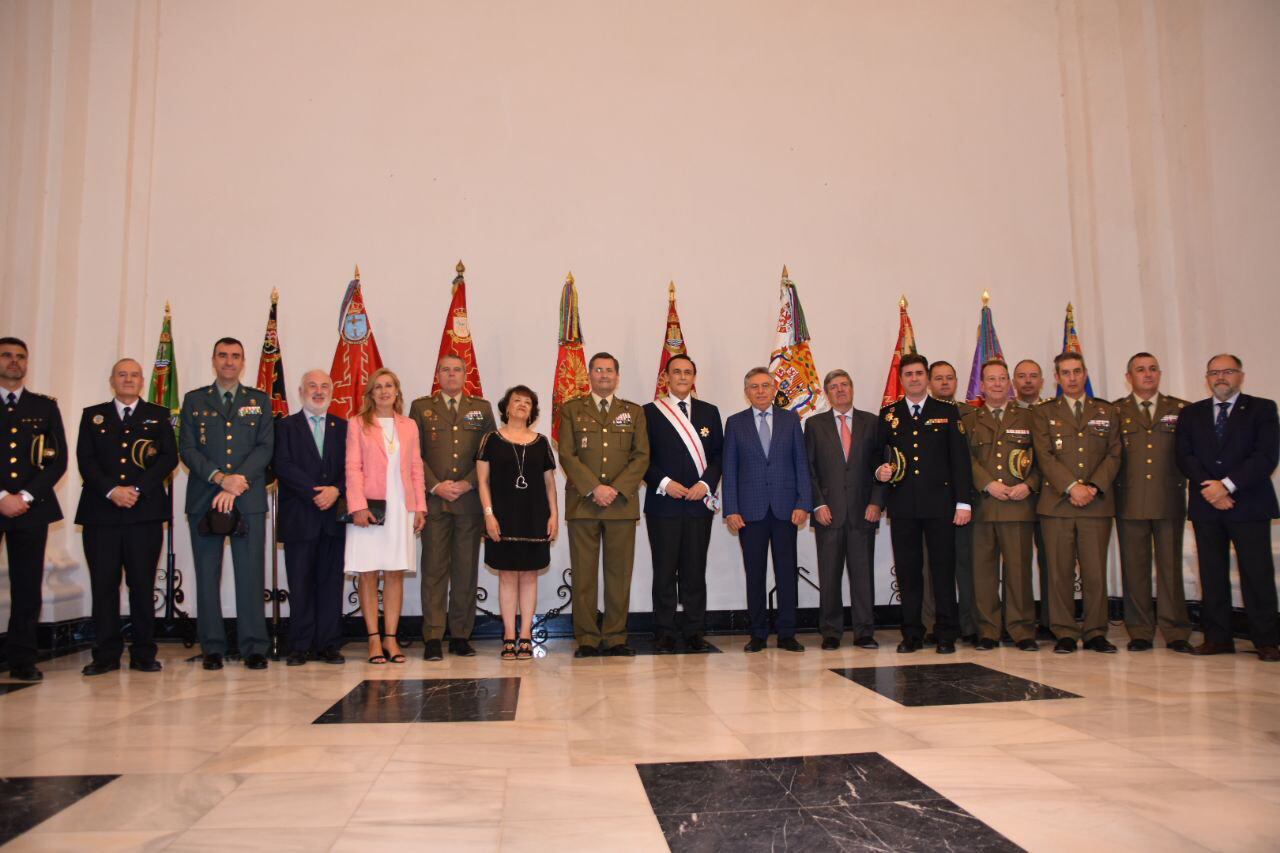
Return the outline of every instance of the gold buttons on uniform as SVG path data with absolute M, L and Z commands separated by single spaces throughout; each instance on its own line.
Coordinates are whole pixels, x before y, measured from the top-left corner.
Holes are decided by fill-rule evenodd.
M 1147 474 L 1145 478 L 1149 480 L 1152 479 L 1152 475 L 1151 474 Z
M 226 439 L 228 440 L 232 440 L 233 436 L 231 434 L 227 434 Z
M 226 467 L 226 469 L 230 470 L 232 467 L 231 463 L 227 463 L 225 467 Z
M 1077 464 L 1079 468 L 1084 468 L 1085 466 L 1083 462 Z
M 997 458 L 1002 458 L 1003 454 L 1000 452 L 998 452 L 995 454 Z
M 1147 464 L 1152 464 L 1153 462 L 1153 460 L 1149 458 L 1147 460 Z
M 127 448 L 127 442 L 122 442 L 121 445 L 122 448 Z
M 17 458 L 12 456 L 9 460 L 10 464 L 13 464 L 17 462 Z
M 455 452 L 455 453 L 452 454 L 455 459 L 459 457 L 459 454 Z
M 125 464 L 127 461 L 127 459 L 125 458 L 121 458 L 120 461 L 121 464 Z
M 607 462 L 607 457 L 602 457 L 602 462 Z
M 230 421 L 226 422 L 226 426 L 227 428 L 231 428 L 232 424 Z
M 999 464 L 996 466 L 997 470 L 1002 470 L 1003 465 Z
M 231 455 L 233 451 L 232 450 L 231 448 L 227 448 L 226 453 L 228 454 L 226 455 Z
M 458 431 L 459 427 L 456 425 L 455 425 L 452 427 L 453 431 Z
M 602 446 L 604 447 L 608 447 L 609 445 L 607 441 L 605 442 L 603 442 Z
M 1084 437 L 1084 433 L 1083 432 L 1079 432 L 1078 435 L 1078 437 Z
M 919 461 L 919 457 L 917 456 L 913 456 L 913 461 Z
M 919 470 L 917 469 L 918 470 L 914 470 L 913 473 L 915 475 L 919 475 Z
M 609 429 L 605 428 L 603 430 L 602 428 L 602 432 L 607 434 Z
M 1153 449 L 1153 445 L 1149 443 L 1147 445 L 1148 450 L 1149 449 Z

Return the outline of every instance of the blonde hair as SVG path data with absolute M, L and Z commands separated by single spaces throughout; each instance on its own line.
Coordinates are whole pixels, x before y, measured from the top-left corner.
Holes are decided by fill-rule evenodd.
M 400 381 L 394 372 L 386 368 L 379 368 L 370 377 L 364 391 L 361 408 L 358 415 L 365 427 L 373 427 L 376 407 L 373 397 L 373 392 L 378 380 L 384 376 L 389 376 L 393 382 L 396 390 L 396 397 L 392 408 L 397 415 L 403 415 L 404 401 Z

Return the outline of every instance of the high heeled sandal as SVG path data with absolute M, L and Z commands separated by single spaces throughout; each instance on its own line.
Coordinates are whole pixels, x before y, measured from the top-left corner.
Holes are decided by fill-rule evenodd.
M 518 641 L 518 650 L 516 656 L 518 660 L 528 660 L 533 658 L 533 648 L 531 638 L 520 638 Z
M 506 660 L 515 660 L 517 657 L 517 643 L 515 639 L 503 639 L 502 649 L 500 655 L 501 659 Z
M 383 665 L 388 663 L 388 659 L 384 652 L 368 657 L 368 663 L 376 665 Z M 378 632 L 374 632 L 367 635 L 368 638 L 377 637 L 381 636 Z
M 385 656 L 390 663 L 399 664 L 405 663 L 407 661 L 407 657 L 402 653 L 391 654 L 389 653 Z M 384 634 L 383 637 L 384 641 L 387 639 L 396 639 L 395 634 Z

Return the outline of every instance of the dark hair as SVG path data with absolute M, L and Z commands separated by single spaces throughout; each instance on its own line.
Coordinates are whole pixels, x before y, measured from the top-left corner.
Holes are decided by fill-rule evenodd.
M 928 372 L 931 379 L 935 368 L 942 366 L 950 367 L 955 373 L 955 367 L 951 363 L 944 360 L 939 360 L 932 363 L 928 366 Z
M 1087 368 L 1082 354 L 1076 352 L 1068 351 L 1060 354 L 1054 357 L 1055 370 L 1057 370 L 1063 362 L 1068 361 L 1075 360 L 1080 362 L 1082 366 Z
M 618 359 L 608 352 L 597 352 L 596 354 L 592 355 L 588 362 L 589 370 L 593 367 L 595 360 L 608 359 L 612 361 L 614 365 L 615 372 L 620 372 L 620 365 Z
M 902 356 L 899 366 L 899 376 L 908 367 L 914 365 L 919 365 L 924 367 L 928 372 L 929 366 L 928 360 L 925 356 L 918 354 L 910 354 Z
M 1008 375 L 1008 365 L 1003 359 L 997 358 L 993 358 L 985 361 L 980 368 L 980 378 L 985 378 L 985 372 L 988 366 L 999 366 L 1005 369 L 1007 377 Z
M 1235 363 L 1237 369 L 1243 369 L 1243 364 L 1241 359 L 1236 355 L 1229 353 L 1221 353 L 1211 357 L 1206 364 L 1206 372 L 1213 361 L 1219 358 L 1231 358 Z M 4 343 L 4 341 L 0 339 L 0 343 Z M 4 339 L 7 340 L 17 340 L 15 339 Z
M 695 374 L 697 373 L 697 368 L 696 364 L 692 358 L 686 354 L 682 353 L 678 353 L 670 356 L 666 368 L 666 372 L 669 372 L 672 363 L 678 359 L 687 361 L 693 369 Z
M 497 407 L 501 421 L 505 424 L 509 423 L 507 411 L 511 398 L 515 395 L 525 396 L 531 400 L 531 409 L 527 425 L 532 425 L 537 419 L 539 415 L 539 403 L 537 394 L 526 385 L 517 385 L 508 389 L 498 403 Z
M 0 337 L 0 346 L 20 346 L 25 352 L 29 352 L 28 348 L 25 342 L 17 337 L 6 336 L 4 337 Z
M 215 354 L 220 346 L 224 345 L 234 345 L 239 346 L 243 354 L 245 350 L 244 346 L 241 341 L 232 337 L 223 337 L 215 341 L 213 348 L 213 354 Z
M 1157 361 L 1157 368 L 1158 366 L 1158 359 L 1151 353 L 1143 351 L 1136 353 L 1129 358 L 1126 364 L 1126 373 L 1130 372 L 1134 361 L 1139 358 L 1150 358 Z

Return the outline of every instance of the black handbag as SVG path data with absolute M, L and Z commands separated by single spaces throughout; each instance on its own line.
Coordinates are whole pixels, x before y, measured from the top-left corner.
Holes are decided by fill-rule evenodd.
M 369 499 L 367 508 L 373 517 L 371 524 L 380 526 L 385 523 L 387 506 L 386 501 L 377 499 Z M 338 523 L 350 524 L 354 522 L 352 516 L 348 510 L 345 496 L 339 498 L 336 505 Z

